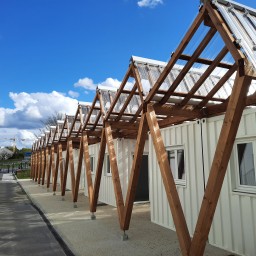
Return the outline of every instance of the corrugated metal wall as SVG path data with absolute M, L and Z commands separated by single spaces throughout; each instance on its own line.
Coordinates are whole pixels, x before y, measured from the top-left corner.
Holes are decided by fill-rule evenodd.
M 204 185 L 202 167 L 202 158 L 201 143 L 195 143 L 195 140 L 200 141 L 201 133 L 200 124 L 194 122 L 192 123 L 169 127 L 171 128 L 162 129 L 161 133 L 166 147 L 173 146 L 184 146 L 185 152 L 186 185 L 176 185 L 186 219 L 188 223 L 190 234 L 194 228 L 199 211 L 199 205 L 203 195 Z M 149 158 L 150 190 L 151 212 L 151 220 L 155 223 L 173 229 L 175 229 L 167 199 L 158 163 L 151 139 L 149 139 Z
M 134 140 L 116 139 L 114 141 L 116 154 L 119 173 L 122 190 L 124 198 L 125 198 L 127 191 L 130 170 L 132 165 L 133 155 L 135 147 L 136 141 Z M 99 201 L 116 207 L 116 203 L 112 178 L 112 175 L 106 175 L 105 166 L 103 166 L 103 169 L 101 181 L 99 195 Z M 98 160 L 99 144 L 89 145 L 89 152 L 91 156 L 94 156 L 94 173 L 92 173 L 92 178 L 94 183 L 97 162 Z M 85 172 L 84 170 L 85 188 L 85 195 L 88 196 L 87 186 L 86 181 Z M 148 153 L 148 142 L 146 142 L 144 153 Z M 108 154 L 107 151 L 107 146 L 106 149 L 106 154 Z
M 203 162 L 204 165 L 206 181 L 208 179 L 209 171 L 214 154 L 220 131 L 223 121 L 223 115 L 205 120 L 201 120 L 200 123 L 195 122 L 165 129 L 162 130 L 162 135 L 166 146 L 175 145 L 184 145 L 185 151 L 186 186 L 177 186 L 178 191 L 191 236 L 194 230 L 204 190 L 203 169 Z M 256 256 L 256 194 L 251 194 L 238 192 L 234 192 L 234 185 L 233 178 L 235 174 L 235 156 L 233 151 L 230 161 L 215 214 L 212 227 L 209 236 L 209 243 L 214 245 L 242 255 L 251 256 Z M 169 208 L 159 168 L 151 139 L 149 141 L 149 168 L 150 174 L 151 220 L 160 225 L 173 229 L 175 229 Z M 236 139 L 247 138 L 252 138 L 256 141 L 256 112 L 254 109 L 244 110 L 244 112 Z M 201 124 L 202 126 L 202 136 L 203 140 L 201 140 Z M 203 144 L 203 157 L 202 154 L 202 142 Z
M 251 194 L 238 192 L 234 192 L 235 185 L 234 180 L 236 170 L 235 168 L 237 159 L 233 150 L 225 179 L 223 185 L 220 198 L 218 204 L 215 214 L 213 223 L 209 237 L 209 242 L 215 245 L 235 252 L 242 255 L 251 256 L 256 256 L 256 194 Z M 223 121 L 223 116 L 214 118 L 210 118 L 203 123 L 203 134 L 204 158 L 206 179 L 208 179 L 210 165 L 212 161 L 217 141 Z M 244 111 L 237 135 L 236 140 L 248 138 L 256 140 L 256 111 L 253 109 L 249 109 Z

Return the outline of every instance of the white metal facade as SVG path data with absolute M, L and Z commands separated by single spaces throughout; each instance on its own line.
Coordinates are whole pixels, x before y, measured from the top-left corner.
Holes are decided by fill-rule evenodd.
M 185 185 L 177 185 L 177 188 L 188 226 L 190 234 L 192 235 L 195 227 L 204 191 L 204 180 L 207 181 L 218 138 L 223 121 L 224 116 L 216 117 L 188 123 L 177 126 L 173 126 L 162 130 L 163 139 L 166 147 L 173 146 L 183 146 L 185 151 L 185 161 L 186 181 Z M 234 146 L 230 161 L 225 178 L 209 236 L 209 243 L 221 248 L 237 253 L 241 255 L 252 256 L 256 256 L 256 194 L 253 192 L 237 191 L 235 181 L 237 173 L 237 159 Z M 151 220 L 155 223 L 175 230 L 160 172 L 152 142 L 150 138 L 149 143 L 150 199 L 151 203 Z M 242 118 L 237 136 L 236 141 L 256 141 L 256 109 L 246 109 Z
M 120 180 L 122 191 L 124 198 L 126 196 L 129 179 L 131 169 L 132 165 L 134 150 L 135 150 L 136 140 L 126 139 L 115 139 L 114 142 Z M 112 178 L 112 176 L 106 173 L 106 159 L 105 157 L 100 186 L 99 196 L 98 201 L 114 206 L 116 206 L 116 201 L 114 192 L 114 188 Z M 94 183 L 94 181 L 98 158 L 99 148 L 100 144 L 89 145 L 89 150 L 90 156 L 94 157 L 94 169 L 92 175 L 92 179 Z M 88 194 L 86 178 L 84 178 L 84 187 L 85 185 L 84 192 L 87 197 Z M 144 152 L 148 155 L 148 142 L 146 142 Z M 105 155 L 107 155 L 107 146 Z M 83 171 L 83 172 L 85 176 L 85 171 Z

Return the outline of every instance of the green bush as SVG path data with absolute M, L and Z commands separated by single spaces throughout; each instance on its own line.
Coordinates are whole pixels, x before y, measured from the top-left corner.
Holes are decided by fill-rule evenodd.
M 30 178 L 30 170 L 19 170 L 21 171 L 17 171 L 16 175 L 18 179 L 26 179 Z

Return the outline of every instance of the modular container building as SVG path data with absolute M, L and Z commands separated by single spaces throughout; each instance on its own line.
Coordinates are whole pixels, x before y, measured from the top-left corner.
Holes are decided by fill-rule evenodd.
M 256 163 L 256 108 L 245 109 L 242 117 L 230 160 L 222 188 L 220 197 L 209 236 L 209 243 L 218 247 L 237 253 L 241 255 L 252 256 L 256 255 L 256 173 L 255 169 Z M 179 196 L 188 226 L 190 234 L 192 235 L 195 227 L 202 199 L 204 195 L 205 185 L 208 179 L 210 166 L 213 158 L 224 116 L 221 115 L 216 117 L 207 118 L 162 129 L 161 132 L 168 155 Z M 151 207 L 151 221 L 162 226 L 175 230 L 160 172 L 158 171 L 159 167 L 151 139 L 149 139 L 149 172 Z
M 127 191 L 130 174 L 134 153 L 136 140 L 130 139 L 125 139 L 115 139 L 114 142 L 116 153 L 118 167 L 119 171 L 120 181 L 124 198 L 125 198 Z M 116 207 L 116 202 L 113 184 L 111 172 L 110 167 L 109 157 L 107 149 L 106 149 L 100 188 L 98 201 L 108 204 Z M 137 189 L 135 201 L 149 201 L 149 187 L 148 164 L 148 143 L 147 141 L 145 145 L 141 169 L 138 185 L 139 189 Z M 94 183 L 95 177 L 95 173 L 99 150 L 99 143 L 89 146 L 90 159 L 92 171 L 92 179 Z M 84 175 L 85 196 L 88 196 L 87 183 Z

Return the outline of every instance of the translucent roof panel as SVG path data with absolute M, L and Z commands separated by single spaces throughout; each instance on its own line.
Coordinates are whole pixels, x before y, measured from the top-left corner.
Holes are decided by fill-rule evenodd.
M 219 0 L 213 0 L 212 2 L 218 9 L 227 23 L 237 41 L 241 46 L 244 53 L 252 64 L 255 70 L 256 68 L 256 10 L 241 4 L 237 3 L 233 1 Z

